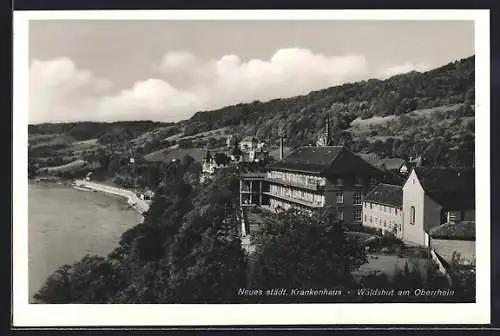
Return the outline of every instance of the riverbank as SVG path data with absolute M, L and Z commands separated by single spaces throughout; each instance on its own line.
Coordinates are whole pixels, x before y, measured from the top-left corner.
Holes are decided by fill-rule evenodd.
M 54 183 L 31 183 L 28 187 L 28 233 L 29 293 L 30 299 L 43 285 L 48 277 L 54 273 L 58 268 L 66 264 L 70 265 L 78 261 L 87 254 L 93 255 L 106 256 L 119 246 L 122 234 L 143 221 L 143 216 L 127 204 L 126 199 L 120 196 L 98 192 L 84 192 L 71 188 L 71 181 L 68 186 Z
M 78 189 L 83 190 L 96 191 L 118 196 L 128 199 L 127 200 L 128 205 L 133 208 L 137 211 L 142 215 L 149 210 L 149 202 L 141 199 L 132 191 L 125 189 L 111 186 L 104 184 L 83 180 L 76 180 L 73 182 L 73 186 Z

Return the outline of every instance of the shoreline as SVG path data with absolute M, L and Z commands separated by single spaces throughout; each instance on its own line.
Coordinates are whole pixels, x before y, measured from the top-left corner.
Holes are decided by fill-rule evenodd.
M 148 202 L 139 198 L 134 192 L 130 190 L 101 183 L 76 179 L 76 180 L 57 177 L 39 177 L 35 178 L 28 178 L 28 184 L 56 184 L 82 191 L 93 192 L 98 192 L 106 194 L 110 196 L 121 198 L 126 200 L 128 206 L 132 208 L 141 215 L 142 220 L 144 220 L 144 213 L 149 210 L 149 206 Z
M 37 248 L 33 255 L 29 255 L 30 271 L 34 271 L 34 284 L 29 283 L 29 299 L 30 303 L 36 303 L 33 297 L 43 286 L 50 275 L 51 275 L 61 266 L 65 264 L 72 264 L 78 261 L 85 255 L 89 253 L 105 257 L 119 246 L 118 243 L 121 235 L 129 229 L 144 221 L 144 216 L 138 211 L 125 203 L 127 199 L 116 194 L 102 192 L 98 194 L 96 190 L 96 195 L 88 197 L 84 193 L 74 196 L 78 203 L 81 201 L 81 208 L 88 212 L 95 214 L 94 208 L 99 206 L 103 201 L 94 202 L 93 199 L 109 199 L 111 204 L 117 204 L 111 206 L 105 201 L 105 208 L 109 208 L 107 212 L 118 213 L 117 218 L 128 218 L 125 220 L 112 220 L 111 228 L 98 228 L 97 230 L 104 230 L 106 238 L 103 241 L 101 233 L 99 238 L 94 237 L 96 231 L 84 218 L 76 218 L 74 222 L 68 223 L 68 227 L 74 227 L 75 232 L 79 232 L 83 233 L 82 239 L 86 241 L 77 248 L 78 253 L 70 253 L 73 260 L 68 259 L 64 261 L 55 263 L 49 267 L 36 265 L 45 262 L 43 257 L 36 257 L 35 254 L 43 254 L 47 253 L 45 257 L 49 256 L 52 248 L 59 248 L 47 245 L 42 248 Z M 54 191 L 51 197 L 56 197 L 62 191 L 69 190 L 69 192 L 78 194 L 78 190 L 73 189 L 72 180 L 60 181 L 57 182 L 64 182 L 55 184 L 55 180 L 45 181 L 29 181 L 30 184 L 29 188 L 40 189 L 46 188 Z M 58 229 L 41 230 L 34 230 L 31 237 L 41 235 L 41 236 L 62 235 Z M 33 219 L 30 218 L 29 226 L 36 224 L 34 227 L 38 227 L 39 223 L 33 214 Z M 70 240 L 75 238 L 75 233 L 66 233 L 65 236 Z M 105 217 L 101 217 L 97 220 L 105 223 L 108 219 Z M 43 204 L 45 199 L 39 198 L 35 203 Z M 129 214 L 127 215 L 120 215 L 121 211 Z M 46 238 L 40 238 L 43 243 Z M 54 241 L 52 238 L 46 241 Z M 38 192 L 38 196 L 43 195 Z M 42 224 L 44 220 L 42 215 Z
M 82 191 L 99 192 L 105 193 L 109 195 L 117 196 L 123 198 L 127 199 L 127 204 L 134 209 L 141 215 L 144 221 L 144 213 L 149 210 L 149 205 L 147 201 L 141 199 L 132 191 L 127 189 L 115 187 L 104 184 L 89 181 L 81 180 L 74 180 L 70 185 L 74 188 Z

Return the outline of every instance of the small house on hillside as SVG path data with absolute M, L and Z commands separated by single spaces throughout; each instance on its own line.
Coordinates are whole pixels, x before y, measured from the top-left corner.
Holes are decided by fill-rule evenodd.
M 460 257 L 460 264 L 470 264 L 475 262 L 475 221 L 462 221 L 455 223 L 446 223 L 430 229 L 429 232 L 430 240 L 429 244 L 431 249 L 436 253 L 448 264 L 450 264 L 455 254 Z
M 401 185 L 393 185 L 380 183 L 366 195 L 363 204 L 363 226 L 375 228 L 379 230 L 383 233 L 390 233 L 399 238 L 402 239 L 403 203 L 403 191 Z
M 264 142 L 260 141 L 259 141 L 254 137 L 250 136 L 246 136 L 239 144 L 239 148 L 244 152 L 248 152 L 254 150 L 260 150 L 264 148 L 265 144 Z
M 239 144 L 239 146 L 242 151 L 247 151 L 257 147 L 257 140 L 254 138 L 256 137 L 246 136 Z
M 408 177 L 403 187 L 403 240 L 419 245 L 428 246 L 429 242 L 429 230 L 445 223 L 475 220 L 475 182 L 474 169 L 427 168 L 414 168 Z

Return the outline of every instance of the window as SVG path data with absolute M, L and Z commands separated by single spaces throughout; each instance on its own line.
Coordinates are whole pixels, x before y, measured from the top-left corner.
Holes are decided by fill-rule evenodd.
M 342 207 L 338 207 L 337 210 L 337 219 L 339 220 L 343 220 L 344 218 L 343 213 L 343 209 Z
M 337 186 L 343 186 L 343 179 L 341 178 L 337 178 L 337 182 L 336 180 L 337 184 Z
M 342 192 L 337 192 L 336 195 L 336 203 L 339 204 L 343 204 L 344 202 L 344 197 Z
M 367 219 L 367 215 L 364 215 L 364 220 L 366 223 Z
M 377 178 L 375 177 L 370 177 L 370 185 L 375 185 L 377 182 Z
M 353 208 L 353 221 L 357 222 L 361 221 L 362 215 L 362 209 L 360 207 L 357 207 Z
M 415 224 L 415 208 L 416 207 L 412 206 L 410 208 L 410 224 Z
M 386 220 L 384 220 L 384 227 L 388 226 L 387 225 Z
M 356 176 L 355 179 L 355 185 L 362 185 L 363 183 L 363 177 Z
M 372 223 L 372 217 L 371 215 L 369 219 L 370 223 Z
M 398 212 L 397 207 L 395 210 L 395 213 L 397 216 Z
M 362 196 L 360 192 L 354 192 L 353 195 L 353 203 L 354 205 L 358 205 L 362 204 Z
M 374 204 L 370 203 L 370 209 L 373 209 L 373 205 Z

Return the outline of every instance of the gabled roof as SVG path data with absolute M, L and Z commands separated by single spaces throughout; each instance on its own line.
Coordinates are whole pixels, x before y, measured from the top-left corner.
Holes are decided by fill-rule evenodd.
M 446 209 L 451 210 L 466 210 L 475 208 L 475 169 L 439 168 L 430 168 L 416 167 L 414 170 L 427 196 Z
M 356 155 L 357 155 L 369 163 L 373 165 L 378 166 L 381 162 L 382 161 L 378 155 L 373 153 L 356 153 Z
M 465 240 L 475 240 L 475 221 L 463 221 L 456 223 L 446 223 L 436 227 L 430 229 L 429 234 L 432 238 L 437 239 L 442 239 Z
M 389 170 L 385 170 L 384 181 L 384 183 L 392 185 L 398 185 L 402 187 L 403 186 L 405 182 L 405 178 Z
M 435 191 L 462 191 L 475 190 L 475 169 L 441 168 L 432 168 L 416 167 L 414 169 L 424 190 L 428 192 Z
M 381 170 L 375 167 L 342 146 L 304 146 L 298 148 L 283 159 L 270 165 L 269 168 L 274 168 L 295 171 L 301 171 L 313 173 L 322 173 L 337 174 L 346 172 L 361 173 L 368 173 L 366 172 L 381 174 Z
M 388 184 L 380 183 L 365 196 L 365 201 L 377 203 L 391 206 L 401 208 L 403 201 L 403 191 L 401 186 L 397 185 L 392 185 Z

